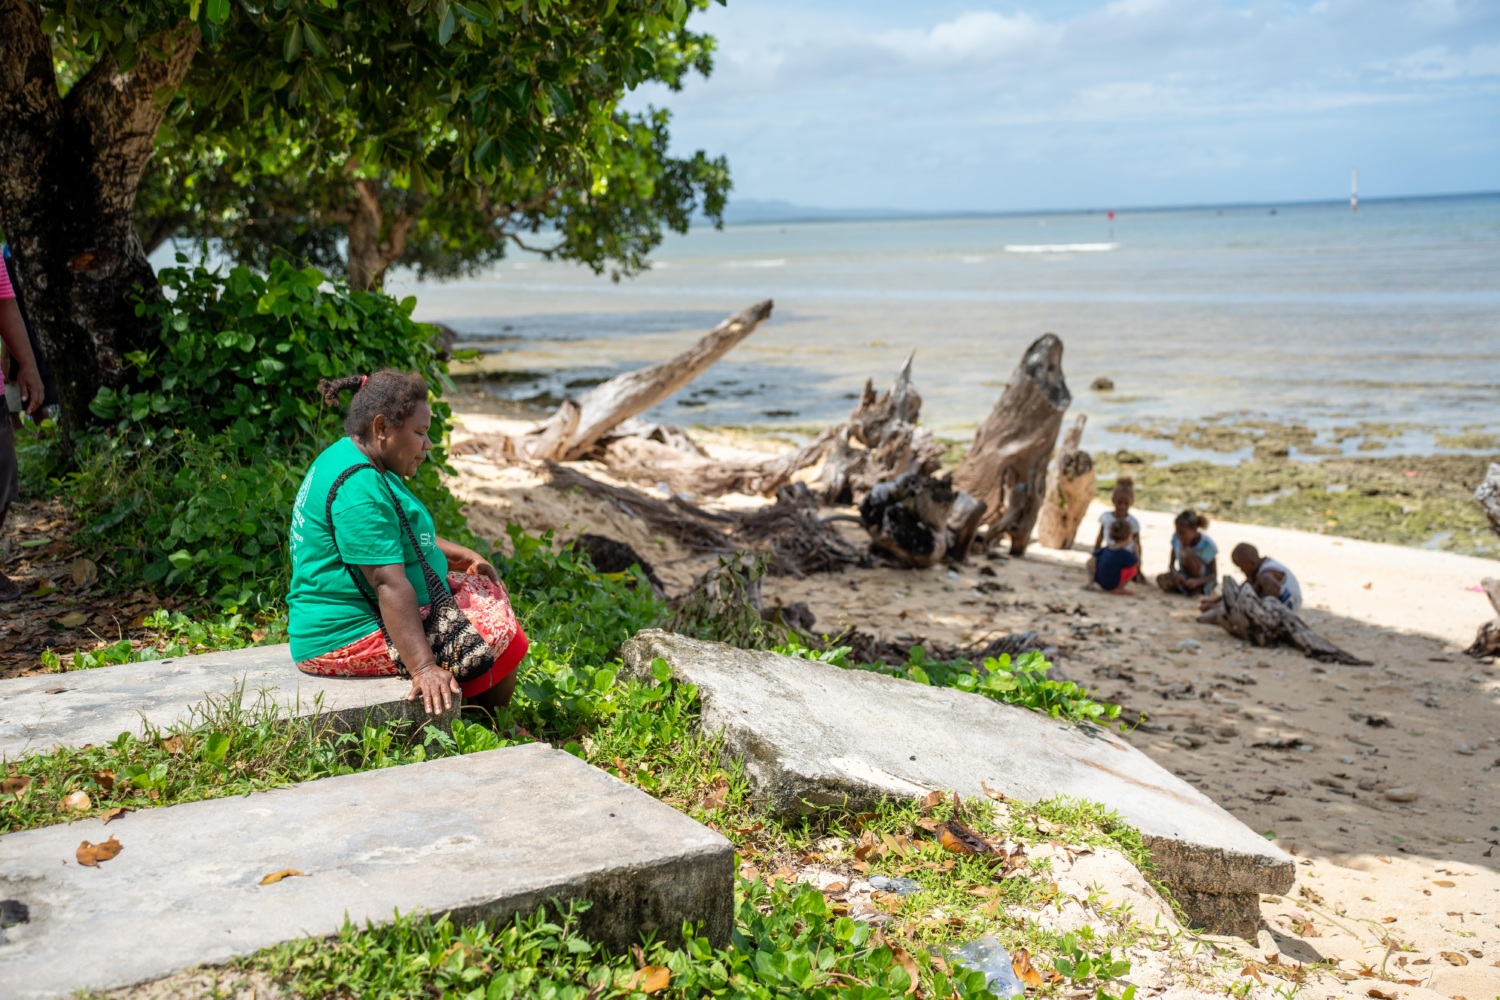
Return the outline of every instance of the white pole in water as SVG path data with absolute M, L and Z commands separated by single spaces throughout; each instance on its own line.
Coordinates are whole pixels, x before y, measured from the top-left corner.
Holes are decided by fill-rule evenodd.
M 1353 168 L 1352 175 L 1351 198 L 1351 212 L 1357 212 L 1358 206 L 1358 170 L 1357 166 Z

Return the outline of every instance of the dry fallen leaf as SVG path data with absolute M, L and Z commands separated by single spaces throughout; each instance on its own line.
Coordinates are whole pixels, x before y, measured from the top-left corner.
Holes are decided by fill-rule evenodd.
M 92 801 L 87 793 L 80 790 L 69 794 L 61 800 L 61 808 L 68 811 L 86 811 L 92 807 Z
M 1443 951 L 1439 954 L 1450 964 L 1456 966 L 1466 966 L 1469 962 L 1469 958 L 1465 955 L 1459 952 L 1453 951 Z
M 1378 1000 L 1397 1000 L 1397 995 L 1393 992 L 1384 992 L 1375 988 L 1370 988 L 1367 992 L 1367 996 L 1375 998 Z
M 722 778 L 705 793 L 701 803 L 702 809 L 710 811 L 720 809 L 724 807 L 729 788 L 728 781 Z
M 1434 880 L 1433 885 L 1441 887 L 1450 888 L 1455 887 L 1456 883 L 1450 880 Z
M 110 821 L 119 818 L 125 814 L 135 810 L 127 807 L 114 807 L 102 813 L 101 816 L 103 823 L 107 825 Z
M 162 748 L 169 753 L 175 754 L 181 751 L 183 747 L 183 737 L 179 735 L 172 735 L 162 739 L 161 744 Z
M 1005 801 L 1005 796 L 1001 793 L 988 787 L 982 780 L 980 784 L 983 793 L 989 798 L 996 801 Z
M 278 871 L 268 874 L 259 881 L 259 885 L 267 885 L 276 883 L 286 878 L 299 876 L 306 877 L 306 873 L 295 869 L 283 869 Z
M 1382 923 L 1393 923 L 1397 921 L 1397 918 L 1393 916 L 1386 916 L 1382 918 Z
M 937 829 L 941 846 L 952 853 L 982 855 L 991 853 L 992 849 L 979 835 L 957 820 L 948 820 Z
M 76 628 L 86 623 L 90 617 L 87 613 L 75 611 L 62 616 L 58 619 L 59 623 L 66 628 Z
M 1039 987 L 1043 985 L 1043 980 L 1041 976 L 1032 966 L 1029 950 L 1018 947 L 1012 955 L 1012 965 L 1015 975 L 1025 985 L 1031 987 Z
M 97 582 L 99 575 L 98 567 L 94 562 L 86 557 L 79 557 L 72 562 L 71 573 L 74 584 L 85 589 Z
M 31 777 L 24 775 L 0 778 L 0 799 L 11 797 L 18 797 L 27 790 L 31 782 Z
M 929 813 L 944 801 L 946 797 L 943 792 L 934 790 L 930 792 L 920 801 L 919 806 L 920 810 L 924 815 Z
M 649 965 L 639 969 L 631 975 L 626 985 L 628 989 L 635 990 L 649 994 L 658 992 L 667 988 L 670 984 L 671 974 L 666 966 Z
M 1263 983 L 1264 981 L 1255 965 L 1252 963 L 1245 966 L 1240 973 L 1240 977 L 1252 977 L 1258 982 Z
M 93 844 L 85 840 L 80 845 L 76 852 L 76 859 L 81 866 L 95 867 L 100 863 L 114 858 L 121 852 L 122 846 L 113 835 L 107 841 L 97 844 Z
M 116 773 L 106 770 L 95 772 L 94 777 L 95 782 L 106 792 L 112 791 L 117 777 Z

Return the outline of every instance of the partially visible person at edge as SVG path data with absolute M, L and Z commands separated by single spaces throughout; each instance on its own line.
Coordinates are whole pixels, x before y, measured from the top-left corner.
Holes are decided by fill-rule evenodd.
M 1156 577 L 1158 586 L 1167 593 L 1187 595 L 1208 595 L 1214 590 L 1217 580 L 1217 547 L 1210 537 L 1202 532 L 1209 524 L 1208 517 L 1190 510 L 1183 510 L 1175 519 L 1168 571 Z
M 1300 584 L 1295 575 L 1284 565 L 1270 556 L 1262 556 L 1256 547 L 1248 543 L 1240 543 L 1232 550 L 1231 559 L 1258 595 L 1276 600 L 1293 612 L 1301 611 L 1303 600 Z M 1222 602 L 1222 594 L 1201 601 L 1200 609 L 1207 613 Z
M 34 414 L 43 403 L 44 391 L 28 335 L 17 304 L 15 293 L 4 264 L 0 261 L 0 339 L 7 353 L 19 365 L 17 378 L 26 412 Z M 9 508 L 19 497 L 18 469 L 13 425 L 7 416 L 0 420 L 0 528 L 4 523 Z M 21 586 L 0 571 L 0 602 L 14 601 L 22 595 Z M 4 391 L 3 368 L 0 368 L 0 398 Z
M 401 480 L 416 473 L 433 446 L 428 434 L 432 418 L 426 382 L 418 373 L 389 370 L 318 383 L 327 405 L 338 405 L 340 391 L 353 390 L 345 425 L 347 436 L 326 448 L 311 464 L 294 502 L 290 532 L 292 576 L 288 600 L 291 655 L 303 673 L 343 676 L 390 676 L 398 673 L 369 602 L 345 566 L 354 566 L 377 599 L 380 615 L 412 683 L 407 699 L 420 698 L 428 715 L 451 709 L 454 694 L 489 709 L 508 706 L 516 685 L 516 668 L 528 648 L 526 637 L 516 624 L 494 566 L 473 550 L 437 536 L 433 516 Z M 437 664 L 422 627 L 430 595 L 417 557 L 391 499 L 398 501 L 430 567 L 441 577 L 496 659 L 490 671 L 462 684 Z M 349 476 L 336 492 L 329 524 L 327 498 L 334 483 L 345 470 L 366 463 L 376 466 Z
M 1130 528 L 1130 546 L 1139 563 L 1143 555 L 1140 537 L 1140 523 L 1130 512 L 1135 500 L 1134 477 L 1122 476 L 1117 481 L 1111 493 L 1112 510 L 1103 512 L 1099 519 L 1100 526 L 1094 546 L 1096 552 L 1101 549 L 1113 538 L 1112 525 L 1118 521 L 1124 521 Z

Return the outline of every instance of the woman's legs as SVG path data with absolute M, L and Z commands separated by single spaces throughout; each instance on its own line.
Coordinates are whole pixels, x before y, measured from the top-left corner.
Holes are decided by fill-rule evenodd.
M 493 711 L 508 707 L 512 699 L 517 684 L 518 670 L 513 670 L 507 677 L 487 690 L 470 698 L 466 699 L 466 703 L 473 706 Z

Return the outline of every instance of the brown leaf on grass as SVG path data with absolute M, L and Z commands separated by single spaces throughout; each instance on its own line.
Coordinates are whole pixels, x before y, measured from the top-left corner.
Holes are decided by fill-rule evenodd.
M 887 833 L 881 833 L 880 839 L 885 848 L 889 851 L 903 857 L 911 854 L 911 847 L 909 839 L 904 835 L 894 835 Z
M 928 832 L 934 832 L 945 822 L 930 818 L 922 818 L 916 821 L 916 826 Z
M 973 886 L 964 891 L 969 895 L 984 898 L 995 896 L 1000 891 L 999 887 L 991 885 L 985 885 L 983 886 Z
M 1442 958 L 1450 964 L 1456 966 L 1466 966 L 1469 962 L 1469 958 L 1461 952 L 1451 951 L 1442 951 L 1440 954 Z
M 1044 981 L 1041 975 L 1033 968 L 1029 951 L 1024 948 L 1017 948 L 1012 955 L 1012 968 L 1017 978 L 1025 985 L 1031 987 L 1041 987 Z
M 274 884 L 286 878 L 293 877 L 307 877 L 307 873 L 294 869 L 284 869 L 265 875 L 257 884 L 264 885 Z
M 995 801 L 1002 802 L 1006 800 L 1004 794 L 990 788 L 981 780 L 980 786 L 985 796 Z
M 160 746 L 168 753 L 175 754 L 182 751 L 184 743 L 183 737 L 179 735 L 172 735 L 162 739 Z
M 113 859 L 121 852 L 122 846 L 113 835 L 107 841 L 97 844 L 93 844 L 86 840 L 81 843 L 75 854 L 77 860 L 80 865 L 91 867 L 97 867 L 101 862 Z
M 934 809 L 944 801 L 946 797 L 943 792 L 934 790 L 930 792 L 920 801 L 919 806 L 920 812 L 924 815 L 930 814 Z
M 631 975 L 626 984 L 625 988 L 649 994 L 656 993 L 666 989 L 670 985 L 671 975 L 670 971 L 666 966 L 648 965 L 637 970 Z
M 1303 917 L 1293 917 L 1291 924 L 1293 932 L 1300 937 L 1317 937 L 1321 936 L 1321 932 L 1317 929 L 1309 918 Z
M 788 866 L 783 865 L 767 877 L 767 882 L 773 885 L 778 882 L 794 883 L 796 880 L 795 872 Z
M 111 821 L 119 818 L 125 814 L 135 810 L 128 807 L 114 807 L 102 813 L 101 818 L 106 825 Z
M 1246 965 L 1240 972 L 1240 977 L 1253 977 L 1259 984 L 1264 982 L 1255 964 L 1251 963 Z
M 993 849 L 982 837 L 957 820 L 950 820 L 940 826 L 937 831 L 940 844 L 944 849 L 953 853 L 967 855 L 984 855 L 992 853 Z
M 117 777 L 115 772 L 104 770 L 95 773 L 93 777 L 96 783 L 106 792 L 112 791 Z
M 86 792 L 79 790 L 69 794 L 62 799 L 60 805 L 63 810 L 82 812 L 92 808 L 92 800 Z
M 910 995 L 917 990 L 920 979 L 920 971 L 918 965 L 906 949 L 896 945 L 892 950 L 893 959 L 907 972 L 910 980 L 909 985 L 905 992 Z
M 872 831 L 866 830 L 862 832 L 853 854 L 856 861 L 862 862 L 871 856 L 884 853 L 884 846 Z
M 19 775 L 0 779 L 0 799 L 18 797 L 27 790 L 31 782 L 31 777 L 24 775 Z
M 721 778 L 717 783 L 705 792 L 701 802 L 701 808 L 711 811 L 720 809 L 724 807 L 729 788 L 727 780 Z
M 90 616 L 84 612 L 74 611 L 62 616 L 57 621 L 66 628 L 76 628 L 85 624 L 88 620 Z

